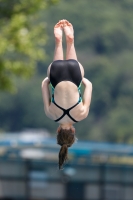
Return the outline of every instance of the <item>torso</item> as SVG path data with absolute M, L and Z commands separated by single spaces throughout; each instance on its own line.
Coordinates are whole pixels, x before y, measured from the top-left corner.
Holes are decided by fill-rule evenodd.
M 79 94 L 77 85 L 70 80 L 61 80 L 59 83 L 53 82 L 54 86 L 55 84 L 54 95 L 54 101 L 61 107 L 65 109 L 67 109 L 71 107 L 77 103 L 79 99 Z M 80 116 L 80 114 L 82 111 L 83 107 L 83 103 L 81 101 L 80 103 L 74 107 L 74 108 L 70 110 L 69 114 L 77 121 L 78 121 L 82 120 Z M 55 104 L 51 102 L 51 104 L 49 110 L 52 115 L 51 115 L 53 120 L 55 120 L 59 118 L 63 114 L 63 110 L 62 110 L 55 105 Z M 62 119 L 57 122 L 64 124 L 67 123 L 76 123 L 67 115 L 65 115 Z M 83 69 L 80 69 L 83 67 L 79 65 L 79 69 L 77 70 L 80 70 L 81 77 L 79 80 L 79 82 L 82 81 L 82 80 L 84 73 Z M 49 69 L 49 73 L 50 71 L 52 69 Z M 50 72 L 49 75 L 48 73 L 49 77 L 50 77 Z M 77 84 L 79 84 L 78 82 Z

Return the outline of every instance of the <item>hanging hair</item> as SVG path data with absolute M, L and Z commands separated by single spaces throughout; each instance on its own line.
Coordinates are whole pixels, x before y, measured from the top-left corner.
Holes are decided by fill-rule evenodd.
M 57 139 L 57 145 L 58 143 L 61 147 L 59 154 L 59 169 L 61 169 L 63 165 L 68 158 L 68 147 L 69 147 L 74 143 L 76 139 L 75 135 L 72 130 L 73 129 L 64 129 L 60 128 L 59 132 L 58 130 Z

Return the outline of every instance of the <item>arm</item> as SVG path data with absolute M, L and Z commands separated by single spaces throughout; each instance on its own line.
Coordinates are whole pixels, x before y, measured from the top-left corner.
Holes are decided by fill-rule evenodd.
M 82 82 L 85 88 L 84 90 L 83 99 L 84 113 L 87 118 L 87 116 L 88 114 L 91 101 L 92 91 L 92 84 L 88 79 L 84 78 L 83 77 Z
M 44 110 L 46 115 L 49 116 L 49 111 L 50 101 L 50 97 L 49 84 L 50 82 L 47 76 L 42 82 L 42 93 L 44 105 Z

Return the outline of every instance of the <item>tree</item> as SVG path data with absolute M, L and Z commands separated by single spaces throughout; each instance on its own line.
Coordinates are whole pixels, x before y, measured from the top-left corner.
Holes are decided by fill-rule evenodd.
M 38 60 L 45 60 L 45 55 L 44 47 L 47 38 L 45 28 L 45 22 L 39 19 L 39 15 L 40 11 L 45 9 L 49 6 L 54 4 L 59 0 L 11 0 L 13 1 L 5 0 L 0 0 L 0 58 L 0 90 L 10 90 L 10 91 L 14 89 L 14 84 L 13 84 L 15 76 L 19 76 L 28 77 L 32 74 Z

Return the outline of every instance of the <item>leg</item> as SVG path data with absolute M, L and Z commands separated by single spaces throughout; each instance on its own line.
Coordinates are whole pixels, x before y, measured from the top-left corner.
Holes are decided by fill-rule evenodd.
M 63 55 L 62 40 L 62 26 L 63 28 L 62 20 L 61 20 L 55 25 L 54 29 L 55 41 L 55 48 L 54 57 L 54 61 L 57 60 L 63 60 Z
M 67 47 L 66 54 L 66 60 L 69 59 L 73 59 L 77 60 L 77 57 L 74 45 L 74 32 L 72 24 L 67 21 L 68 20 L 63 20 L 64 23 L 63 24 L 64 31 L 66 36 L 66 43 Z

